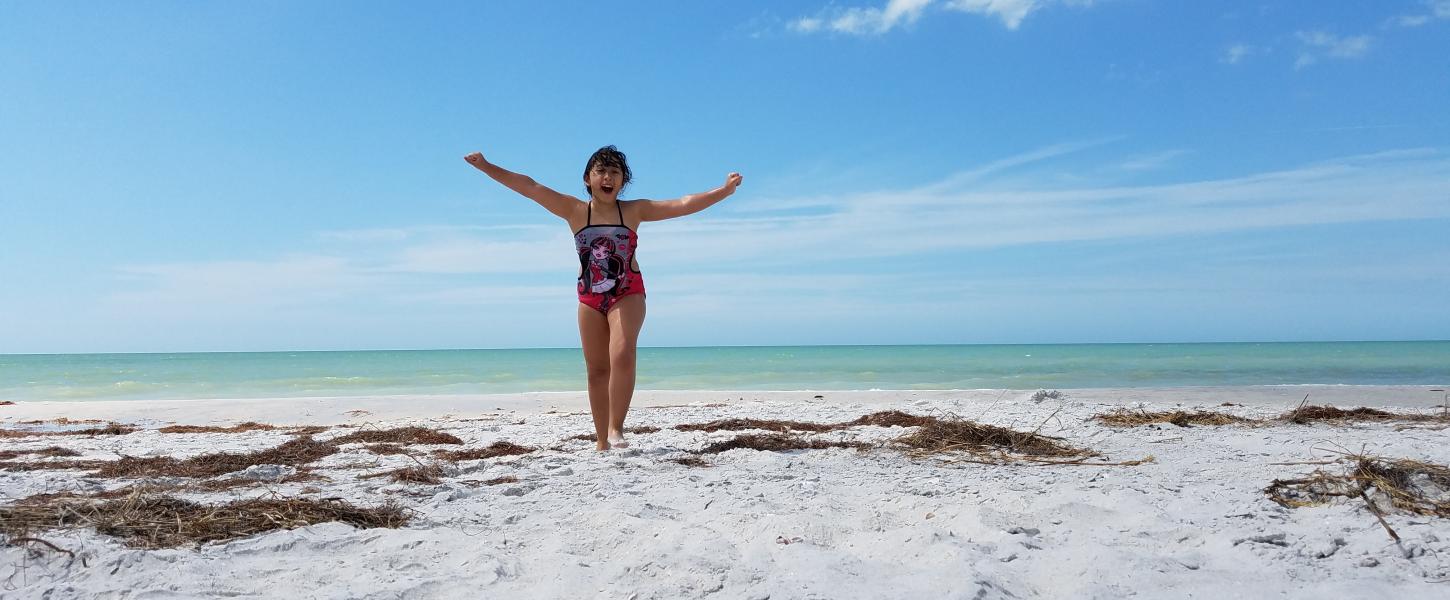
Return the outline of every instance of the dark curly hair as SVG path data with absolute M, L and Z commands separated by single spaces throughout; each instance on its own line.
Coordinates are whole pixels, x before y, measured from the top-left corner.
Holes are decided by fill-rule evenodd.
M 632 174 L 627 162 L 626 156 L 613 145 L 608 145 L 597 150 L 590 158 L 586 164 L 583 176 L 586 186 L 586 192 L 592 196 L 592 189 L 588 182 L 589 173 L 597 166 L 612 167 L 619 168 L 623 174 L 623 181 L 620 187 L 621 191 L 632 179 Z

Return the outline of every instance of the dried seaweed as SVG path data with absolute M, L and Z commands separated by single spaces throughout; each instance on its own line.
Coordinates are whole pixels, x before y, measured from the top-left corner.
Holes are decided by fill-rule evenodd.
M 82 498 L 54 497 L 46 500 L 12 504 L 0 508 L 0 528 L 11 545 L 35 532 L 50 529 L 92 528 L 101 534 L 116 537 L 129 546 L 141 548 L 167 548 L 240 538 L 280 529 L 288 529 L 320 523 L 337 521 L 361 528 L 387 527 L 396 528 L 406 524 L 411 517 L 403 507 L 390 503 L 372 508 L 362 508 L 337 500 L 274 497 L 243 500 L 219 505 L 206 505 L 168 496 L 143 492 L 119 499 L 100 501 Z
M 269 464 L 296 466 L 312 462 L 338 452 L 338 447 L 332 443 L 316 441 L 309 436 L 292 440 L 270 449 L 244 454 L 224 453 L 206 454 L 183 460 L 170 457 L 124 457 L 117 461 L 107 463 L 96 472 L 95 476 L 108 478 L 170 476 L 204 478 L 241 470 L 254 465 Z
M 444 444 L 463 444 L 462 439 L 450 434 L 421 427 L 403 427 L 386 430 L 371 430 L 354 432 L 331 440 L 334 444 L 359 443 L 386 443 L 410 445 L 417 444 L 425 445 Z
M 504 441 L 500 441 L 480 449 L 464 449 L 451 451 L 443 450 L 436 450 L 433 455 L 441 459 L 455 462 L 469 460 L 476 460 L 501 456 L 529 454 L 537 449 Z
M 1209 411 L 1158 411 L 1152 412 L 1141 409 L 1131 409 L 1121 408 L 1110 412 L 1096 415 L 1091 418 L 1106 425 L 1114 427 L 1130 427 L 1161 423 L 1173 424 L 1182 427 L 1189 427 L 1197 425 L 1218 426 L 1225 425 L 1257 423 L 1257 421 L 1224 413 Z
M 729 440 L 710 444 L 696 454 L 707 454 L 718 453 L 736 449 L 747 449 L 778 452 L 796 450 L 836 448 L 851 448 L 862 449 L 869 448 L 870 445 L 857 442 L 830 442 L 807 439 L 799 436 L 777 433 L 768 434 L 743 434 Z

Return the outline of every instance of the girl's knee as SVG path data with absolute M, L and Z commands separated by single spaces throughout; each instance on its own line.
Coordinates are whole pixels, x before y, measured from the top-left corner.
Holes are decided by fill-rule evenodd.
M 629 347 L 627 348 L 611 349 L 610 358 L 610 365 L 614 367 L 633 367 L 636 361 L 636 352 L 634 348 Z
M 601 361 L 594 363 L 586 364 L 586 374 L 589 380 L 593 382 L 607 382 L 611 371 L 611 363 Z

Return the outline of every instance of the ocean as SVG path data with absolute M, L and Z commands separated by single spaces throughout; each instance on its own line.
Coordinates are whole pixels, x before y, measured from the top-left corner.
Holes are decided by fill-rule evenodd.
M 1450 341 L 1399 342 L 993 345 L 702 347 L 640 348 L 637 388 L 660 390 L 803 390 L 1042 389 L 1329 384 L 1350 385 L 1450 385 Z M 432 394 L 475 394 L 584 390 L 582 357 L 578 349 L 501 349 L 487 350 L 347 351 L 220 353 L 0 355 L 0 401 L 65 401 L 306 397 Z

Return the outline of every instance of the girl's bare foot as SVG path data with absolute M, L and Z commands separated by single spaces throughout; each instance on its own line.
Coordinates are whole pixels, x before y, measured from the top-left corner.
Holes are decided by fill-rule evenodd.
M 604 446 L 623 449 L 629 447 L 629 443 L 624 439 L 622 432 L 616 431 L 610 431 L 608 435 L 608 441 Z
M 596 447 L 596 451 L 603 452 L 611 450 L 611 442 L 602 440 L 597 442 Z

